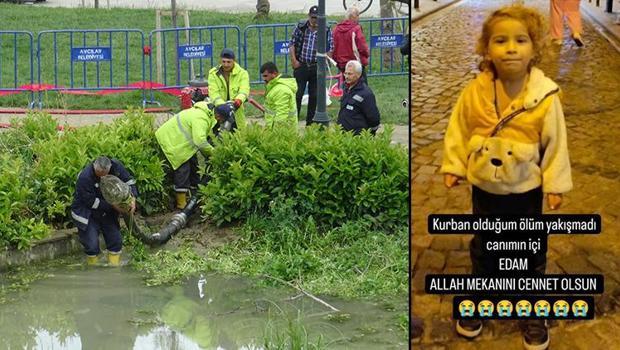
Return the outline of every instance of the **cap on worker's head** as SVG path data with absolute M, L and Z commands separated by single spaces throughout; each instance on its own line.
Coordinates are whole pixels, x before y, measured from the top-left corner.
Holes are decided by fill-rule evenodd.
M 315 5 L 315 6 L 310 7 L 309 12 L 308 11 L 309 16 L 315 17 L 318 16 L 318 6 Z
M 224 48 L 221 53 L 220 57 L 223 58 L 231 59 L 235 59 L 235 55 L 233 50 L 229 48 Z
M 216 113 L 215 114 L 226 119 L 227 118 L 228 118 L 232 115 L 234 115 L 234 108 L 231 103 L 226 103 L 215 107 L 214 112 Z

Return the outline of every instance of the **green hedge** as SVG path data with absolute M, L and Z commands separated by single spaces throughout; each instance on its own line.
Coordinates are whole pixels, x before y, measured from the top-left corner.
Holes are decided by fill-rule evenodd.
M 251 126 L 234 134 L 228 134 L 217 142 L 217 152 L 213 152 L 210 161 L 211 182 L 201 189 L 204 198 L 203 213 L 218 224 L 244 219 L 254 213 L 268 213 L 270 202 L 281 197 L 294 200 L 295 212 L 313 217 L 318 224 L 333 227 L 350 220 L 366 219 L 378 226 L 388 229 L 407 225 L 408 171 L 406 149 L 390 144 L 391 129 L 375 138 L 366 132 L 357 137 L 336 128 L 321 130 L 317 127 L 306 128 L 301 134 L 295 130 L 284 128 L 274 130 Z
M 306 128 L 300 133 L 291 129 L 266 129 L 256 125 L 216 140 L 216 151 L 211 154 L 209 170 L 213 181 L 200 189 L 204 199 L 202 209 L 208 218 L 219 224 L 248 218 L 252 214 L 269 214 L 269 204 L 282 199 L 292 200 L 294 210 L 301 215 L 310 216 L 320 225 L 335 227 L 346 221 L 362 219 L 387 230 L 407 224 L 407 197 L 408 174 L 406 149 L 390 144 L 390 130 L 376 137 L 366 134 L 356 137 L 334 128 L 320 130 L 316 127 Z M 153 118 L 139 110 L 129 110 L 123 118 L 116 119 L 112 124 L 101 124 L 78 128 L 66 128 L 59 133 L 57 122 L 48 115 L 35 113 L 12 123 L 14 128 L 0 134 L 0 218 L 4 225 L 0 229 L 0 245 L 10 245 L 25 248 L 34 240 L 46 236 L 50 230 L 46 225 L 70 226 L 69 206 L 72 201 L 77 174 L 86 164 L 101 154 L 120 159 L 135 176 L 140 194 L 139 203 L 144 213 L 149 214 L 165 208 L 171 181 L 166 177 L 169 167 L 154 137 Z
M 129 110 L 124 117 L 117 119 L 111 124 L 101 124 L 78 128 L 66 128 L 61 132 L 57 131 L 58 123 L 47 114 L 34 113 L 22 119 L 12 121 L 13 128 L 0 134 L 0 204 L 0 218 L 4 225 L 0 229 L 0 245 L 16 246 L 21 249 L 29 247 L 33 240 L 45 237 L 50 232 L 47 225 L 66 226 L 70 224 L 69 207 L 72 201 L 77 175 L 86 164 L 101 154 L 120 159 L 135 176 L 140 194 L 139 203 L 146 213 L 162 210 L 167 199 L 166 164 L 154 137 L 153 118 L 139 110 Z
M 154 135 L 153 117 L 138 110 L 129 110 L 123 118 L 118 118 L 111 124 L 101 124 L 68 130 L 63 134 L 35 144 L 33 148 L 37 157 L 34 173 L 36 178 L 43 183 L 48 183 L 40 193 L 40 206 L 46 210 L 42 213 L 47 220 L 52 221 L 65 214 L 65 210 L 60 210 L 63 205 L 72 201 L 77 175 L 86 164 L 100 155 L 105 155 L 119 159 L 134 176 L 140 194 L 138 201 L 143 211 L 149 213 L 163 209 L 167 196 L 165 169 L 166 164 Z M 50 192 L 48 188 L 55 188 Z

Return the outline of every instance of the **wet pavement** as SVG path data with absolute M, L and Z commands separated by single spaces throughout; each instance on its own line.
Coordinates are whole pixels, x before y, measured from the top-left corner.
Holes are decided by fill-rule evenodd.
M 462 340 L 456 335 L 451 317 L 451 297 L 423 294 L 425 275 L 431 273 L 469 273 L 471 269 L 468 250 L 469 235 L 430 236 L 427 232 L 427 216 L 432 213 L 471 213 L 470 185 L 464 184 L 447 191 L 438 170 L 441 163 L 444 133 L 450 112 L 460 92 L 477 71 L 478 58 L 474 53 L 475 41 L 485 17 L 494 9 L 511 1 L 496 1 L 468 0 L 447 8 L 413 24 L 412 163 L 412 257 L 413 315 L 424 321 L 424 333 L 412 342 L 416 349 L 522 349 L 521 338 L 516 322 L 489 322 L 478 339 L 471 341 Z M 563 103 L 567 126 L 574 187 L 565 197 L 560 213 L 601 214 L 603 233 L 596 236 L 552 236 L 549 241 L 547 273 L 601 273 L 605 275 L 605 293 L 596 297 L 596 317 L 594 321 L 552 322 L 550 349 L 617 349 L 617 335 L 620 331 L 620 160 L 620 143 L 616 141 L 620 133 L 620 54 L 596 29 L 588 17 L 584 17 L 584 32 L 585 48 L 578 49 L 569 39 L 568 28 L 562 46 L 549 49 L 546 59 L 538 66 L 563 89 Z M 548 14 L 548 0 L 532 0 L 525 3 L 538 8 L 544 14 Z

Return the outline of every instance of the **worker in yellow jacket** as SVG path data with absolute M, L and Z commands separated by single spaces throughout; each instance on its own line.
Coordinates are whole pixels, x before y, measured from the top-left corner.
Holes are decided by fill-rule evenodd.
M 273 127 L 275 124 L 286 125 L 297 127 L 297 113 L 296 100 L 297 84 L 294 78 L 283 77 L 279 72 L 274 62 L 267 62 L 260 67 L 261 76 L 266 85 L 265 102 L 265 119 L 267 127 Z
M 208 140 L 217 135 L 221 128 L 227 130 L 232 122 L 226 123 L 226 121 L 234 119 L 234 113 L 230 104 L 224 104 L 214 108 L 207 101 L 196 102 L 193 107 L 180 112 L 160 126 L 155 133 L 158 143 L 169 162 L 174 172 L 174 188 L 176 196 L 176 209 L 182 209 L 186 206 L 188 194 L 195 195 L 200 179 L 198 172 L 198 159 L 197 155 L 199 151 L 204 153 L 212 147 Z
M 221 51 L 221 64 L 211 69 L 208 76 L 209 94 L 210 99 L 216 107 L 230 101 L 233 105 L 235 109 L 236 127 L 245 127 L 244 103 L 248 100 L 250 90 L 249 75 L 247 71 L 240 66 L 235 60 L 235 55 L 232 49 L 226 48 Z

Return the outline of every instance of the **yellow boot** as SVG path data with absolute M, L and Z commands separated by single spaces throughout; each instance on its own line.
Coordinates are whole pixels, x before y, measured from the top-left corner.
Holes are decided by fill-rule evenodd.
M 187 193 L 185 192 L 176 192 L 176 208 L 179 209 L 184 209 L 187 203 Z
M 120 252 L 115 253 L 111 252 L 108 252 L 108 265 L 113 267 L 117 267 L 120 266 L 120 259 L 121 255 Z
M 98 255 L 93 256 L 87 255 L 87 259 L 86 262 L 88 266 L 93 266 L 98 264 L 98 259 L 99 259 Z

